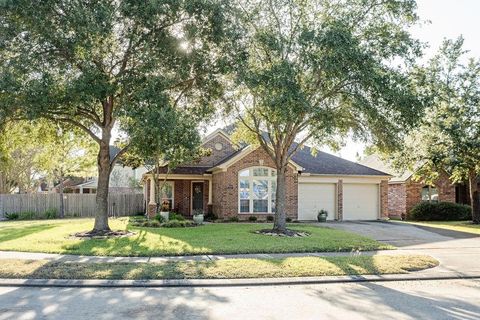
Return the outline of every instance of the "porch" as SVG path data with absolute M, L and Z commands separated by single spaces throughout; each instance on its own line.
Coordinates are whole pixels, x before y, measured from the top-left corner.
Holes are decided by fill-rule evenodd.
M 201 210 L 206 213 L 211 212 L 212 204 L 212 178 L 211 174 L 192 175 L 170 174 L 169 175 L 159 174 L 156 178 L 163 187 L 161 191 L 161 202 L 165 201 L 169 203 L 169 210 L 177 213 L 187 218 L 191 218 L 195 210 Z M 154 216 L 157 205 L 156 200 L 155 176 L 150 173 L 144 181 L 144 194 L 147 204 L 147 212 L 150 216 Z

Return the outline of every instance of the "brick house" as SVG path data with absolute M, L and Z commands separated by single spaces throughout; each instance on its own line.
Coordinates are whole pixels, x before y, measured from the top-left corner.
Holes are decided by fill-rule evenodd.
M 388 164 L 383 161 L 376 155 L 370 155 L 363 159 L 359 163 L 371 168 L 390 173 L 392 176 L 388 183 L 388 212 L 390 217 L 395 218 L 400 218 L 409 212 L 414 206 L 422 201 L 442 201 L 468 204 L 468 189 L 465 185 L 459 184 L 453 184 L 446 173 L 441 175 L 439 179 L 432 185 L 425 184 L 423 181 L 415 181 L 413 178 L 413 172 L 407 171 L 403 173 L 395 172 Z
M 167 174 L 167 167 L 161 168 L 157 178 L 166 181 L 161 197 L 163 202 L 168 202 L 170 209 L 190 218 L 196 210 L 211 212 L 221 219 L 228 219 L 235 217 L 244 220 L 251 216 L 256 216 L 262 220 L 275 212 L 276 169 L 273 161 L 261 147 L 249 146 L 237 146 L 232 142 L 228 133 L 219 129 L 205 138 L 201 147 L 210 149 L 211 153 L 195 162 L 177 167 Z M 295 154 L 289 166 L 286 179 L 286 208 L 288 217 L 298 220 L 315 220 L 319 209 L 325 209 L 329 214 L 328 219 L 343 220 L 373 220 L 387 217 L 389 174 L 322 152 L 313 155 L 309 147 L 305 147 Z M 154 175 L 149 172 L 143 175 L 144 194 L 147 202 L 147 211 L 151 216 L 155 211 L 156 205 L 155 200 Z

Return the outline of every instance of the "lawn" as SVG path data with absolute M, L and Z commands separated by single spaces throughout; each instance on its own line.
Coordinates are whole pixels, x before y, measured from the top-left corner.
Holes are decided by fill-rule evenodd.
M 132 237 L 103 240 L 81 240 L 68 238 L 70 234 L 91 229 L 93 225 L 93 219 L 76 219 L 33 221 L 13 221 L 0 223 L 0 250 L 57 253 L 85 255 L 124 256 L 155 256 L 178 255 L 221 254 L 250 253 L 285 253 L 289 252 L 344 251 L 391 249 L 394 248 L 362 236 L 334 229 L 316 227 L 303 224 L 292 224 L 288 227 L 312 233 L 309 237 L 295 238 L 281 238 L 256 234 L 252 231 L 268 228 L 270 224 L 230 223 L 221 223 L 209 224 L 193 228 L 143 228 L 130 226 L 128 218 L 110 219 L 110 225 L 112 229 L 128 229 L 138 233 Z
M 408 221 L 407 223 L 419 225 L 424 226 L 444 229 L 456 231 L 469 233 L 476 234 L 480 235 L 480 225 L 475 225 L 468 221 L 440 221 L 416 222 L 412 222 Z
M 294 257 L 282 259 L 231 259 L 212 261 L 200 261 L 190 262 L 180 261 L 161 263 L 72 263 L 52 262 L 44 260 L 0 260 L 0 278 L 60 279 L 202 279 L 294 277 L 348 275 L 383 274 L 398 274 L 421 270 L 438 266 L 438 261 L 430 257 L 421 255 L 405 255 L 385 256 L 376 256 L 330 257 L 323 258 L 317 257 Z

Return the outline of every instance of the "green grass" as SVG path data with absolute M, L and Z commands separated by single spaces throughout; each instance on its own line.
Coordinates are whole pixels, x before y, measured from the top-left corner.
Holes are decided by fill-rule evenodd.
M 480 234 L 480 225 L 475 225 L 470 222 L 472 221 L 441 221 L 415 222 L 407 221 L 407 223 L 426 226 L 431 227 L 444 229 L 456 231 L 469 233 L 476 234 Z
M 16 221 L 0 223 L 0 250 L 57 253 L 87 255 L 118 256 L 154 256 L 177 255 L 220 254 L 251 253 L 285 253 L 289 252 L 342 251 L 389 249 L 394 248 L 365 237 L 343 231 L 300 224 L 290 224 L 290 228 L 311 232 L 310 237 L 296 238 L 281 238 L 255 234 L 253 231 L 270 227 L 270 224 L 226 223 L 209 224 L 192 228 L 149 228 L 135 227 L 128 224 L 128 218 L 110 219 L 110 225 L 112 229 L 130 229 L 138 234 L 128 238 L 80 240 L 68 238 L 72 233 L 89 230 L 93 227 L 93 219 L 76 219 L 37 221 Z
M 281 259 L 229 259 L 214 261 L 205 261 L 187 262 L 181 261 L 161 263 L 73 263 L 51 262 L 44 260 L 0 260 L 0 278 L 58 279 L 202 279 L 294 277 L 377 274 L 398 274 L 421 270 L 438 266 L 438 261 L 428 256 L 418 255 L 406 255 L 384 256 L 379 256 L 329 257 L 324 258 L 316 257 L 296 257 Z

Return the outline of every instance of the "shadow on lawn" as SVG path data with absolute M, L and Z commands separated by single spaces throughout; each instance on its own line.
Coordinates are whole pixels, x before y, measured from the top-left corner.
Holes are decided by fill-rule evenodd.
M 55 224 L 42 224 L 38 225 L 27 226 L 15 227 L 6 227 L 1 229 L 0 238 L 0 243 L 3 242 L 13 240 L 20 238 L 39 232 L 45 231 L 55 227 Z

